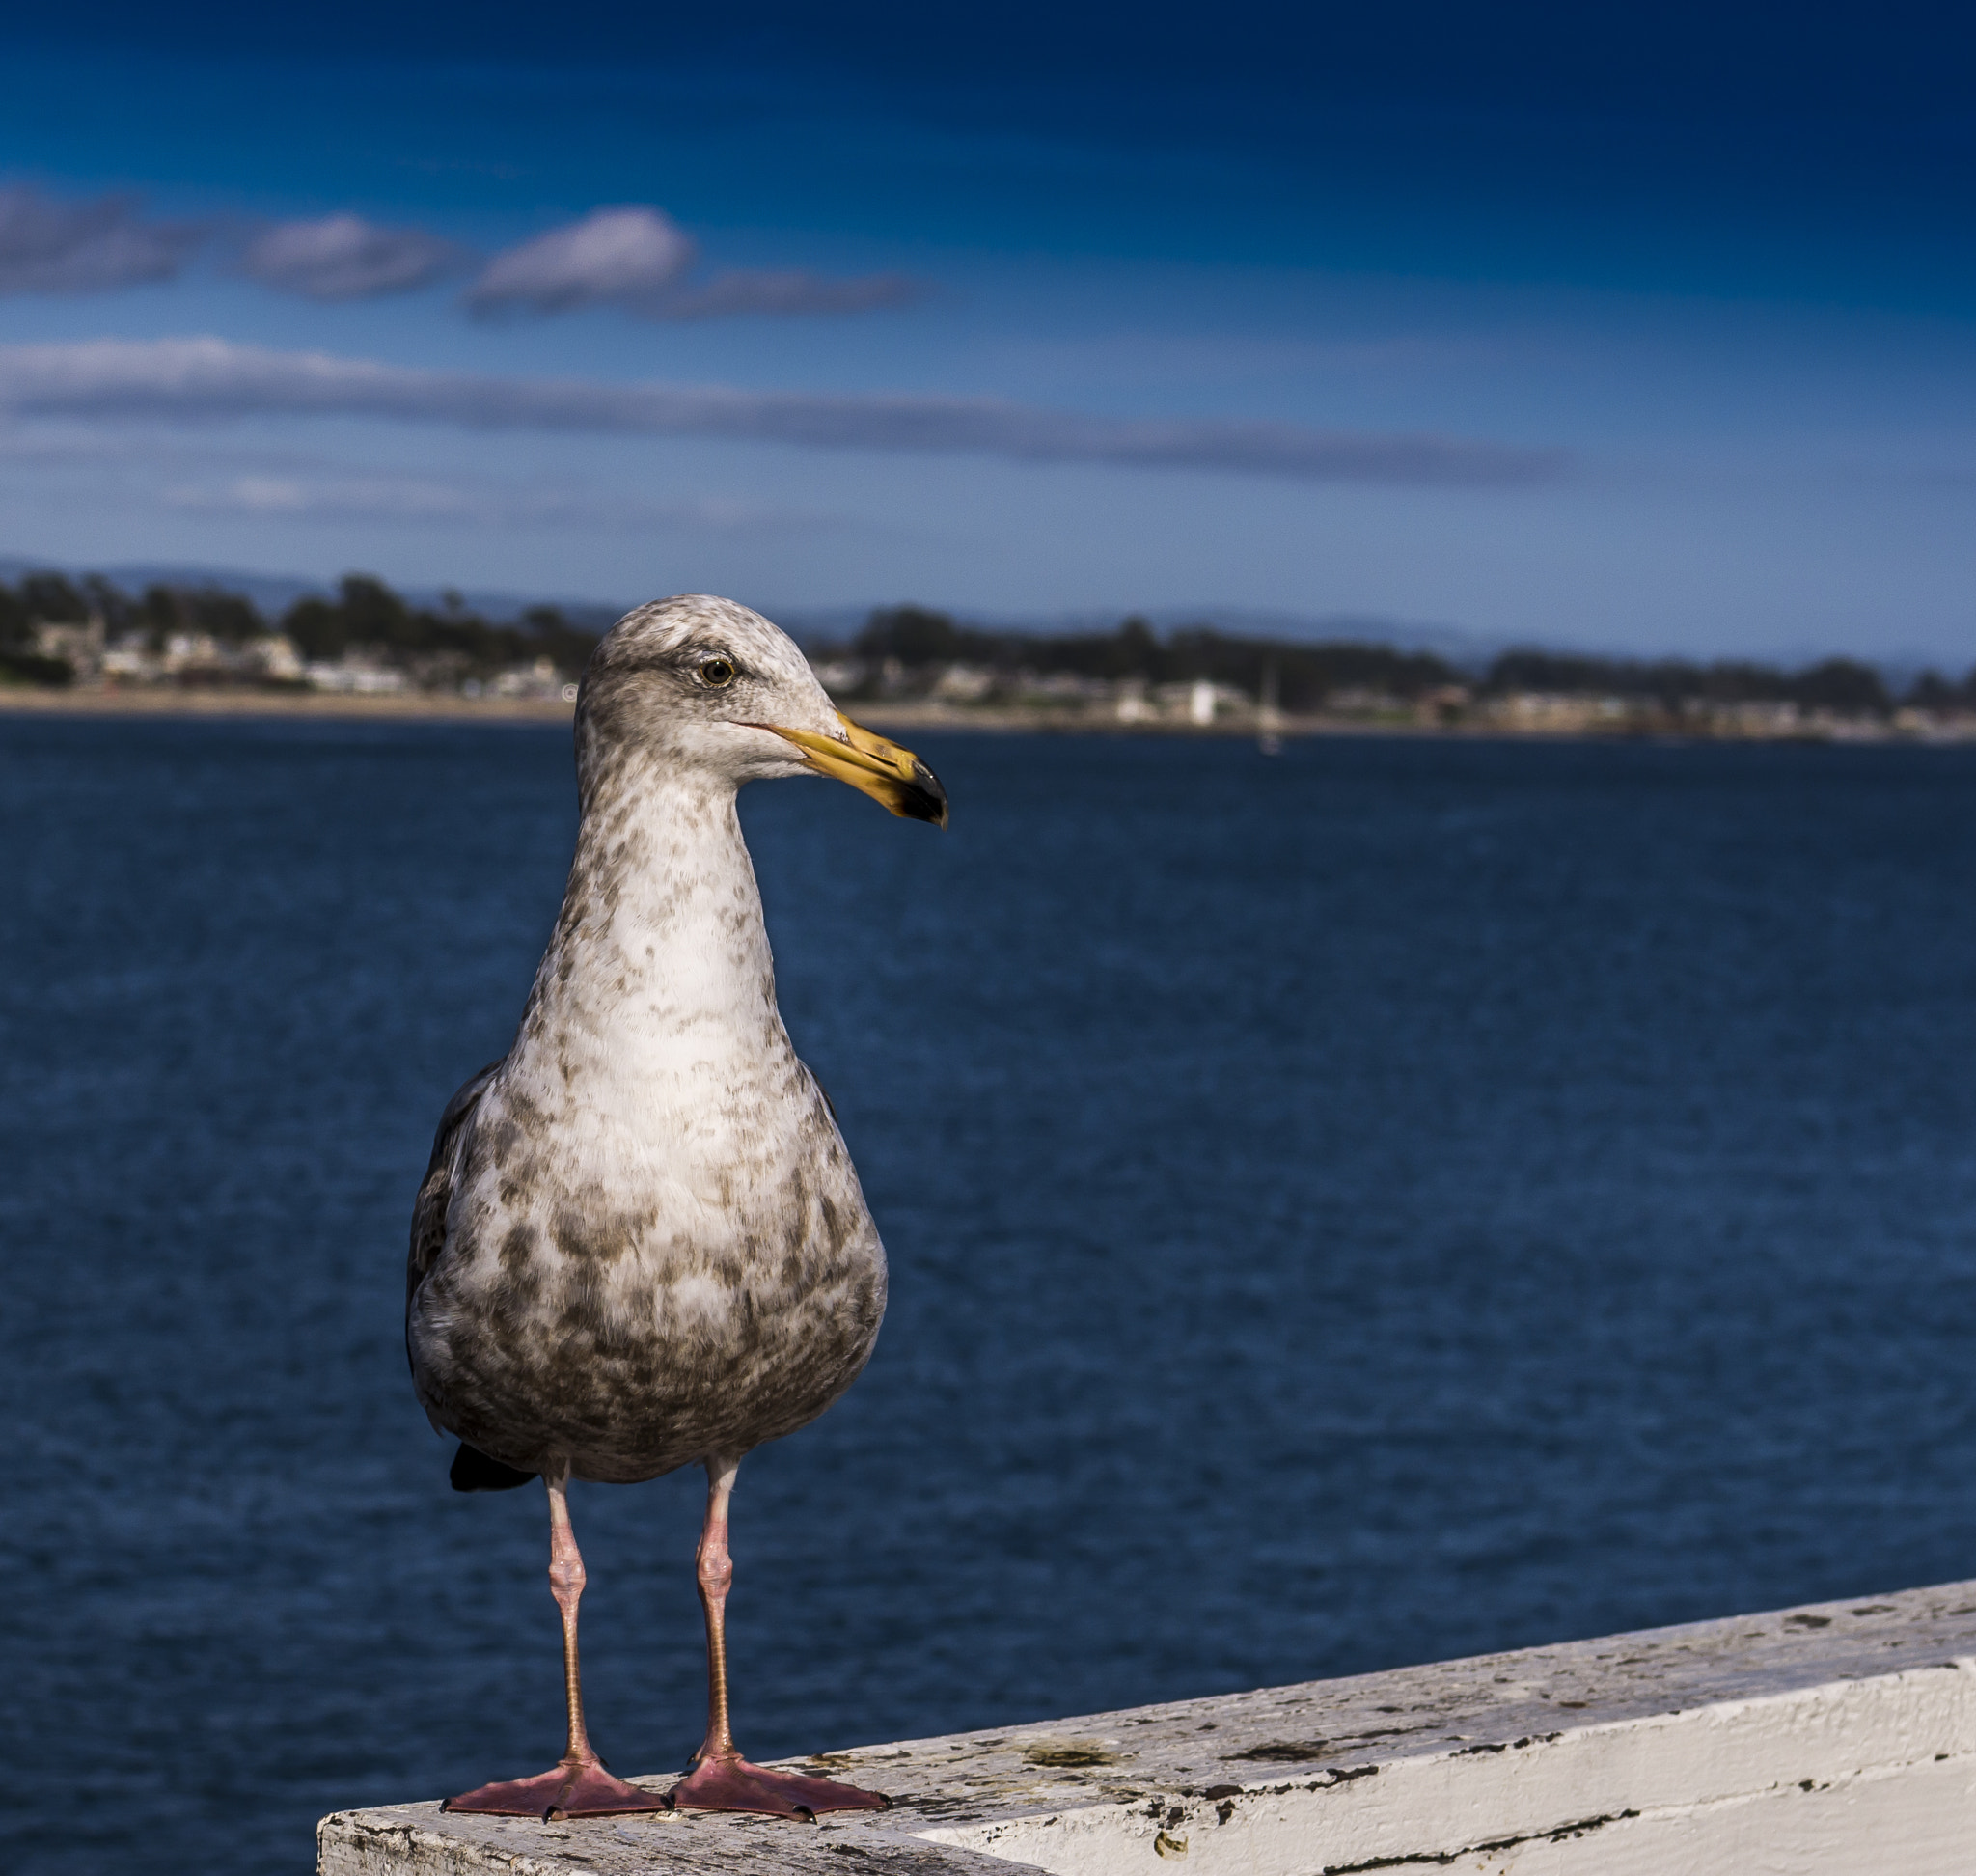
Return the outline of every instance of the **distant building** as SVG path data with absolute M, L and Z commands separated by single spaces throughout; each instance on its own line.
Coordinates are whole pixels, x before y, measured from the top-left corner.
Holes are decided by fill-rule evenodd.
M 148 636 L 140 631 L 122 634 L 103 653 L 101 668 L 106 682 L 120 683 L 130 682 L 143 683 L 155 681 L 161 675 L 160 661 L 151 648 Z
M 1210 727 L 1221 717 L 1244 717 L 1253 714 L 1255 702 L 1237 687 L 1199 678 L 1160 685 L 1155 694 L 1160 704 L 1160 715 L 1166 720 L 1183 722 L 1195 727 Z
M 105 641 L 105 621 L 97 615 L 81 623 L 38 621 L 33 626 L 36 654 L 68 664 L 77 684 L 90 687 L 103 682 Z
M 965 704 L 977 703 L 984 699 L 994 687 L 995 677 L 991 671 L 959 663 L 947 665 L 933 687 L 931 695 L 939 701 Z
M 866 666 L 857 659 L 838 659 L 818 664 L 813 667 L 815 676 L 826 691 L 834 696 L 845 695 L 863 684 L 867 675 Z
M 303 666 L 302 675 L 313 688 L 333 693 L 364 695 L 387 695 L 400 692 L 406 688 L 405 673 L 356 648 L 350 648 L 338 662 L 312 661 Z
M 286 634 L 273 633 L 248 641 L 242 648 L 244 657 L 251 663 L 257 665 L 265 678 L 283 682 L 293 682 L 303 678 L 304 667 L 298 648 Z
M 542 655 L 529 666 L 512 668 L 500 674 L 494 680 L 493 689 L 496 695 L 508 698 L 532 698 L 544 699 L 561 698 L 564 681 L 551 659 Z

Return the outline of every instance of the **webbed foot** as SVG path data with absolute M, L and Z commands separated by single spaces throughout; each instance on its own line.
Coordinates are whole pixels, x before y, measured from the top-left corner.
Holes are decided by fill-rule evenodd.
M 528 1779 L 490 1783 L 443 1802 L 444 1811 L 555 1819 L 670 1810 L 672 1807 L 669 1796 L 639 1789 L 610 1775 L 596 1758 L 563 1761 L 550 1771 Z
M 759 1767 L 737 1755 L 704 1758 L 669 1795 L 675 1808 L 768 1814 L 810 1821 L 824 1812 L 889 1808 L 891 1801 L 880 1794 L 820 1778 Z

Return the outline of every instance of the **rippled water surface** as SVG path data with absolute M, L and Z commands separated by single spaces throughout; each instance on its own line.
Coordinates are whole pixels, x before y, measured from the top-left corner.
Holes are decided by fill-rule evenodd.
M 1318 742 L 1269 760 L 1235 742 L 928 738 L 957 808 L 944 838 L 822 784 L 757 786 L 744 798 L 793 1035 L 833 1093 L 894 1262 L 892 1313 L 868 1374 L 827 1419 L 743 1468 L 732 1624 L 740 1736 L 756 1756 L 1055 1716 L 1976 1574 L 1976 757 L 1965 751 Z M 560 1750 L 557 1644 L 539 1492 L 459 1498 L 406 1382 L 399 1328 L 404 1228 L 435 1117 L 456 1082 L 505 1048 L 560 895 L 574 813 L 566 734 L 514 728 L 0 719 L 0 1403 L 5 1422 L 3 1862 L 14 1876 L 302 1876 L 317 1814 L 539 1769 Z M 677 1766 L 699 1734 L 701 1663 L 691 1570 L 698 1477 L 576 1491 L 593 1732 L 619 1771 Z

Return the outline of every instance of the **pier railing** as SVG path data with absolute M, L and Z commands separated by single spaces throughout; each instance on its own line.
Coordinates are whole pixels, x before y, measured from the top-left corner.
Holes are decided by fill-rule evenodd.
M 443 1815 L 432 1802 L 333 1814 L 319 1828 L 320 1876 L 1012 1876 L 1012 1865 L 1070 1876 L 1335 1876 L 1378 1870 L 1535 1876 L 1963 1876 L 1976 1867 L 1976 1582 L 1134 1710 L 834 1752 L 804 1765 L 892 1795 L 892 1811 L 830 1816 L 815 1826 L 692 1813 L 555 1823 Z M 636 1781 L 664 1789 L 674 1774 Z

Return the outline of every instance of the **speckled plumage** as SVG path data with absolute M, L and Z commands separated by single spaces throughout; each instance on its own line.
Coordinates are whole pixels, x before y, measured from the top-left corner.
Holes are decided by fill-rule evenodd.
M 776 1006 L 771 956 L 734 796 L 745 780 L 807 772 L 802 756 L 766 724 L 839 736 L 839 720 L 795 646 L 764 619 L 727 601 L 689 595 L 638 609 L 608 634 L 586 676 L 575 722 L 582 819 L 563 906 L 508 1056 L 462 1088 L 443 1119 L 416 1209 L 408 1281 L 407 1341 L 418 1394 L 435 1422 L 511 1468 L 611 1481 L 636 1481 L 712 1456 L 734 1457 L 808 1423 L 842 1393 L 869 1357 L 886 1305 L 886 1256 L 827 1100 L 792 1048 Z M 733 662 L 732 683 L 711 690 L 697 675 L 710 656 Z

